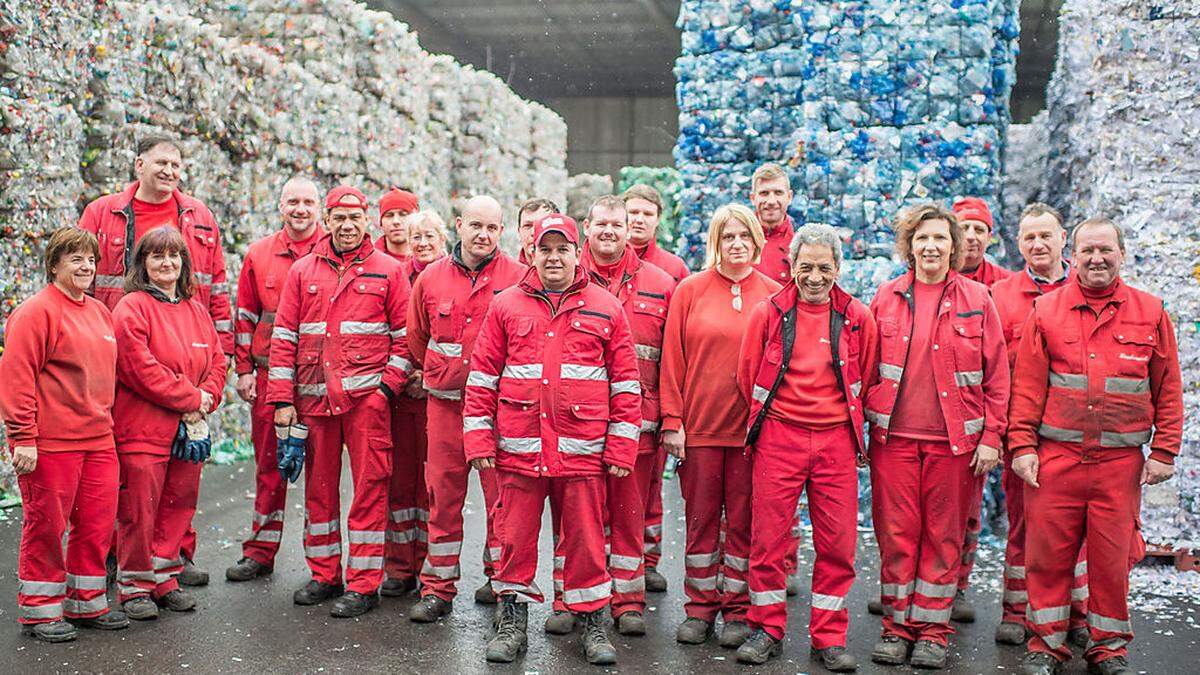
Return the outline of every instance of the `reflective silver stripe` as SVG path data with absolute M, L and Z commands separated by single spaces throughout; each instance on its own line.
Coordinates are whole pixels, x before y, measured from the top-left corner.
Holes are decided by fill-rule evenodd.
M 102 594 L 89 600 L 82 600 L 71 598 L 65 598 L 63 602 L 63 609 L 67 612 L 73 614 L 88 614 L 102 612 L 108 608 L 108 601 L 106 596 Z
M 213 322 L 215 330 L 219 332 L 233 332 L 233 325 L 232 321 L 228 320 L 217 320 Z
M 237 313 L 238 319 L 249 321 L 253 323 L 258 323 L 260 319 L 259 315 L 245 308 L 237 307 Z
M 297 333 L 289 329 L 279 326 L 274 326 L 272 330 L 271 339 L 276 340 L 282 340 L 294 343 L 298 342 L 298 338 Z
M 67 586 L 66 582 L 50 582 L 19 580 L 18 581 L 18 593 L 27 596 L 56 597 L 65 594 Z
M 450 580 L 457 579 L 460 575 L 460 569 L 459 565 L 438 566 L 432 565 L 427 558 L 421 569 L 421 574 L 434 577 L 443 580 Z
M 61 602 L 38 606 L 19 605 L 21 618 L 28 619 L 53 619 L 60 618 L 62 614 L 62 605 Z
M 434 389 L 424 386 L 429 395 L 440 400 L 459 401 L 462 399 L 462 390 L 442 390 Z
M 1003 594 L 1003 602 L 1008 603 L 1026 603 L 1028 600 L 1028 592 L 1023 590 L 1005 590 Z
M 659 423 L 654 421 L 643 419 L 640 428 L 641 434 L 653 434 L 657 432 L 659 428 Z
M 383 568 L 384 560 L 383 556 L 349 556 L 347 563 L 348 568 L 367 570 L 377 570 Z
M 155 571 L 165 570 L 175 567 L 180 567 L 183 565 L 183 561 L 179 558 L 173 559 L 167 559 L 159 557 L 152 557 L 152 561 Z
M 734 556 L 728 554 L 724 554 L 724 565 L 733 569 L 744 572 L 748 571 L 749 565 L 749 558 Z
M 107 586 L 107 580 L 105 576 L 101 575 L 96 576 L 67 574 L 67 586 L 79 590 L 106 590 Z
M 343 377 L 340 382 L 344 391 L 374 387 L 378 387 L 382 382 L 382 373 L 375 373 L 373 374 L 366 374 Z
M 903 598 L 907 597 L 913 592 L 914 584 L 910 582 L 903 585 L 885 583 L 881 585 L 881 592 L 883 596 L 888 596 L 896 598 Z
M 820 609 L 828 611 L 839 611 L 844 609 L 846 599 L 842 596 L 837 596 L 812 593 L 812 607 L 816 609 Z
M 1038 428 L 1038 436 L 1052 440 L 1067 442 L 1082 442 L 1084 436 L 1083 431 L 1062 429 L 1043 423 Z
M 701 568 L 716 565 L 720 560 L 720 554 L 716 552 L 705 554 L 690 554 L 685 556 L 685 567 Z
M 1105 393 L 1137 394 L 1148 393 L 1150 382 L 1149 378 L 1138 379 L 1132 378 L 1110 377 L 1105 379 Z
M 1087 586 L 1072 588 L 1071 595 L 1072 601 L 1077 602 L 1086 601 L 1089 597 L 1089 590 Z
M 933 584 L 918 578 L 915 583 L 915 592 L 930 598 L 953 598 L 957 590 L 957 584 L 953 583 L 945 584 Z
M 752 392 L 752 398 L 761 404 L 765 404 L 770 391 L 758 385 L 754 385 Z
M 340 530 L 340 526 L 339 521 L 334 521 L 311 523 L 307 525 L 306 532 L 311 535 L 326 535 L 331 534 Z
M 388 335 L 390 326 L 385 322 L 370 322 L 344 321 L 339 324 L 339 330 L 342 335 Z
M 506 365 L 502 373 L 502 377 L 506 379 L 541 379 L 543 370 L 542 364 L 524 364 L 520 365 Z
M 1088 567 L 1087 560 L 1083 560 L 1076 563 L 1073 572 L 1074 577 L 1079 577 L 1084 575 L 1088 572 Z
M 983 377 L 983 370 L 976 370 L 974 371 L 955 371 L 954 376 L 955 382 L 958 387 L 977 386 L 982 385 Z
M 383 544 L 385 539 L 384 531 L 380 530 L 348 530 L 348 542 L 351 544 Z
M 470 371 L 466 382 L 466 386 L 475 386 L 495 390 L 498 388 L 499 376 L 488 375 L 480 371 Z
M 1101 432 L 1100 445 L 1103 447 L 1115 448 L 1140 446 L 1150 442 L 1152 435 L 1152 430 L 1148 429 L 1142 431 L 1126 432 L 1122 433 L 1116 432 Z
M 888 429 L 890 422 L 890 415 L 885 415 L 877 413 L 869 409 L 864 409 L 865 416 L 869 422 L 886 430 Z
M 539 437 L 525 438 L 517 438 L 501 437 L 498 445 L 500 449 L 513 454 L 535 454 L 541 452 L 541 440 Z
M 564 589 L 563 595 L 563 599 L 566 604 L 578 604 L 596 601 L 611 597 L 612 587 L 611 582 L 605 582 L 589 588 L 577 589 Z
M 1128 640 L 1121 638 L 1114 637 L 1098 641 L 1090 641 L 1089 647 L 1104 647 L 1110 650 L 1122 649 L 1128 645 Z
M 636 380 L 631 380 L 627 381 L 618 381 L 610 383 L 610 397 L 623 393 L 628 393 L 641 396 L 641 392 L 640 383 Z
M 253 341 L 253 335 L 249 333 L 237 333 L 235 336 L 235 344 L 240 345 L 251 345 Z
M 1051 387 L 1065 388 L 1070 389 L 1086 390 L 1088 385 L 1087 376 L 1082 374 L 1060 373 L 1054 371 L 1050 371 L 1048 380 Z
M 391 531 L 387 532 L 386 537 L 387 541 L 397 544 L 407 544 L 418 540 L 420 530 L 417 528 L 409 528 L 409 529 L 397 532 Z
M 501 557 L 502 547 L 491 547 L 484 549 L 484 555 L 485 559 L 491 562 L 499 562 Z
M 317 384 L 303 384 L 297 385 L 297 393 L 302 396 L 319 397 L 325 396 L 327 393 L 327 387 L 325 383 L 321 383 Z
M 614 593 L 642 593 L 645 589 L 645 583 L 644 576 L 639 576 L 627 580 L 614 578 L 612 581 Z
M 560 571 L 565 569 L 565 556 L 554 556 L 553 563 L 553 569 Z
M 268 371 L 268 379 L 273 380 L 287 380 L 289 381 L 294 379 L 294 369 L 286 367 L 271 367 Z
M 1005 566 L 1004 573 L 1004 577 L 1010 579 L 1026 579 L 1026 568 L 1023 566 Z
M 419 509 L 413 507 L 402 509 L 394 510 L 390 513 L 393 522 L 398 523 L 418 519 Z
M 320 558 L 325 557 L 340 556 L 341 552 L 341 548 L 340 543 L 333 543 L 335 544 L 310 546 L 306 545 L 304 548 L 305 556 L 311 558 Z
M 1071 609 L 1069 605 L 1058 606 L 1039 609 L 1034 609 L 1031 604 L 1027 609 L 1026 614 L 1028 620 L 1035 624 L 1048 624 L 1061 621 L 1068 621 Z
M 119 594 L 128 595 L 132 595 L 145 594 L 149 592 L 148 590 L 137 586 L 118 584 L 117 589 Z M 153 582 L 153 578 L 149 581 Z
M 565 379 L 572 379 L 596 381 L 605 381 L 609 378 L 606 368 L 602 366 L 592 366 L 577 364 L 569 364 L 565 363 L 560 365 L 560 378 Z
M 427 553 L 430 556 L 446 557 L 451 556 L 458 556 L 461 554 L 462 542 L 461 540 L 454 541 L 435 543 L 429 543 Z
M 119 275 L 103 275 L 97 274 L 95 277 L 95 286 L 98 288 L 124 288 L 124 277 Z
M 457 358 L 462 356 L 462 345 L 455 343 L 440 343 L 431 338 L 427 344 L 427 350 L 449 357 Z
M 213 284 L 213 275 L 208 273 L 194 272 L 196 279 L 200 284 L 209 285 Z
M 598 454 L 603 452 L 605 448 L 605 439 L 600 439 L 590 440 L 559 437 L 557 446 L 558 452 L 569 454 Z
M 983 432 L 985 419 L 981 417 L 980 418 L 965 420 L 963 425 L 965 434 L 968 436 Z
M 661 361 L 661 349 L 659 348 L 647 345 L 635 345 L 635 351 L 637 358 L 650 361 L 657 362 Z
M 464 433 L 475 431 L 481 431 L 492 430 L 494 427 L 492 418 L 489 416 L 465 416 L 463 419 L 463 429 Z
M 117 574 L 117 580 L 121 582 L 144 581 L 154 581 L 154 573 L 152 570 L 138 571 L 131 571 L 119 570 Z
M 661 547 L 659 544 L 652 542 L 645 542 L 643 550 L 644 554 L 651 555 L 661 555 Z
M 322 334 L 326 332 L 327 324 L 323 322 L 317 322 L 299 323 L 299 334 L 303 335 L 308 334 Z
M 857 381 L 849 384 L 849 389 L 851 393 L 855 398 L 860 397 L 862 385 L 861 381 Z
M 393 367 L 398 368 L 407 374 L 413 370 L 412 362 L 398 355 L 390 355 L 386 364 L 389 367 Z
M 491 583 L 494 591 L 498 594 L 511 594 L 527 602 L 539 602 L 542 594 L 536 583 L 532 583 L 528 586 L 493 580 Z M 561 582 L 555 580 L 555 586 L 557 590 Z
M 722 586 L 724 591 L 728 593 L 744 593 L 748 591 L 748 582 L 740 579 L 735 579 L 728 577 L 724 577 Z
M 282 530 L 264 530 L 257 530 L 250 539 L 255 541 L 279 543 L 281 540 Z
M 609 561 L 610 567 L 617 569 L 628 571 L 636 571 L 642 562 L 641 556 L 627 556 L 614 554 L 610 556 Z
M 1046 645 L 1052 649 L 1058 649 L 1064 645 L 1067 637 L 1067 631 L 1060 631 L 1041 636 L 1041 638 Z
M 884 363 L 880 363 L 878 367 L 880 376 L 883 378 L 898 381 L 902 379 L 904 371 L 904 367 L 892 364 Z
M 641 427 L 635 424 L 624 422 L 615 422 L 608 425 L 606 434 L 636 441 L 640 438 Z
M 389 331 L 389 336 L 393 339 L 397 339 L 406 338 L 407 334 L 406 326 L 398 329 Z
M 782 603 L 787 601 L 786 589 L 763 591 L 758 592 L 751 590 L 749 594 L 751 604 L 755 606 L 765 606 Z
M 945 623 L 949 622 L 951 614 L 951 608 L 949 607 L 942 609 L 929 609 L 914 604 L 909 608 L 908 615 L 912 620 L 916 621 L 932 623 Z

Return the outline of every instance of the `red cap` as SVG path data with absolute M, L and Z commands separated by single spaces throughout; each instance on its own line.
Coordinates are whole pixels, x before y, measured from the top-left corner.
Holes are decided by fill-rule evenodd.
M 994 226 L 993 217 L 987 204 L 982 199 L 975 197 L 965 197 L 957 200 L 953 205 L 953 210 L 960 222 L 968 220 L 973 220 L 985 223 L 990 231 Z
M 545 234 L 552 232 L 560 233 L 573 244 L 578 245 L 577 222 L 569 217 L 555 212 L 542 218 L 534 224 L 534 246 L 538 245 Z
M 413 213 L 417 211 L 419 207 L 418 199 L 416 195 L 410 192 L 397 188 L 393 188 L 381 197 L 379 207 L 380 219 L 382 219 L 383 215 L 392 210 L 399 209 L 409 213 Z
M 365 211 L 368 210 L 368 202 L 364 194 L 356 188 L 345 185 L 339 185 L 331 190 L 327 195 L 325 201 L 325 209 L 329 210 L 338 207 L 360 208 Z

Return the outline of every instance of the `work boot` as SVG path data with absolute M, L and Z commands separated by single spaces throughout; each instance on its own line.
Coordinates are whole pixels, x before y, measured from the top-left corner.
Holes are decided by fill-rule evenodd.
M 997 626 L 995 633 L 995 641 L 1000 644 L 1013 645 L 1023 645 L 1027 639 L 1027 632 L 1024 624 L 1013 622 L 1003 622 Z
M 379 595 L 375 593 L 365 594 L 349 590 L 336 600 L 331 607 L 330 616 L 337 618 L 352 618 L 365 614 L 379 604 Z
M 627 636 L 644 636 L 646 633 L 646 623 L 642 612 L 630 611 L 620 615 L 615 622 L 618 633 Z
M 941 669 L 945 667 L 947 655 L 947 646 L 928 640 L 918 640 L 912 652 L 909 663 L 912 667 L 928 669 Z
M 604 613 L 602 609 L 589 613 L 583 614 L 583 636 L 582 640 L 585 656 L 589 663 L 595 665 L 611 665 L 617 663 L 617 651 L 609 639 L 604 628 Z
M 74 625 L 64 620 L 60 619 L 55 621 L 26 625 L 23 629 L 24 633 L 39 640 L 49 643 L 60 643 L 74 641 L 78 635 L 78 630 Z
M 527 646 L 527 632 L 528 604 L 518 603 L 515 596 L 507 595 L 502 598 L 497 613 L 497 623 L 496 634 L 489 642 L 486 649 L 486 660 L 491 662 L 512 663 Z
M 974 623 L 976 616 L 975 610 L 971 604 L 967 601 L 965 594 L 965 589 L 958 589 L 955 595 L 951 609 L 951 620 L 960 623 Z
M 883 612 L 883 605 L 880 599 L 868 601 L 867 608 L 869 614 L 878 616 L 882 616 Z
M 758 665 L 764 664 L 772 658 L 778 657 L 782 652 L 782 643 L 760 628 L 754 631 L 742 644 L 737 650 L 736 658 L 739 663 Z
M 180 589 L 175 589 L 154 600 L 159 606 L 175 612 L 185 612 L 194 610 L 196 606 L 196 599 L 189 593 Z
M 735 649 L 741 646 L 753 631 L 745 621 L 733 621 L 724 624 L 719 641 L 721 647 L 729 649 Z
M 646 567 L 644 573 L 645 591 L 649 593 L 665 593 L 668 588 L 667 581 L 664 576 L 657 571 L 656 567 Z
M 884 635 L 874 646 L 871 653 L 871 660 L 876 663 L 887 665 L 902 665 L 906 662 L 911 643 L 903 638 L 895 635 Z
M 225 574 L 227 580 L 233 582 L 240 582 L 252 580 L 256 578 L 272 574 L 273 568 L 248 557 L 244 557 L 235 564 L 227 568 Z
M 191 587 L 203 587 L 209 584 L 209 576 L 208 572 L 198 569 L 190 559 L 183 558 L 183 567 L 176 577 L 179 584 Z
M 844 646 L 833 646 L 823 649 L 812 648 L 809 655 L 812 660 L 821 662 L 824 668 L 832 672 L 852 672 L 857 670 L 857 661 L 855 657 L 847 652 Z
M 327 600 L 338 597 L 343 593 L 343 586 L 340 584 L 325 584 L 315 580 L 310 580 L 306 586 L 294 592 L 293 597 L 294 604 L 305 606 L 317 605 Z
M 474 601 L 478 604 L 492 605 L 497 604 L 498 600 L 497 596 L 492 587 L 490 579 L 474 591 Z
M 713 633 L 713 624 L 698 618 L 693 617 L 689 617 L 682 622 L 677 628 L 676 639 L 678 643 L 695 645 L 704 644 Z
M 380 595 L 388 597 L 401 597 L 417 589 L 417 580 L 413 578 L 395 579 L 389 578 L 384 581 L 380 590 Z
M 1089 627 L 1085 625 L 1069 629 L 1067 639 L 1068 643 L 1080 649 L 1086 649 L 1090 643 L 1091 639 Z
M 130 625 L 130 620 L 124 612 L 117 610 L 111 610 L 103 614 L 95 617 L 69 619 L 67 620 L 77 627 L 108 631 L 120 630 L 126 628 Z
M 787 597 L 794 597 L 798 595 L 802 586 L 802 582 L 798 575 L 789 575 L 786 580 L 785 587 Z
M 418 623 L 430 623 L 435 622 L 440 618 L 450 613 L 452 609 L 452 603 L 434 595 L 430 594 L 422 597 L 418 603 L 411 608 L 409 617 L 410 621 Z
M 556 635 L 566 635 L 572 633 L 575 627 L 575 617 L 573 613 L 563 610 L 554 610 L 551 615 L 546 618 L 544 625 L 544 631 L 549 634 Z
M 1061 670 L 1061 663 L 1053 655 L 1043 652 L 1027 652 L 1022 661 L 1020 668 L 1021 675 L 1058 675 Z
M 123 602 L 122 607 L 124 613 L 129 619 L 141 621 L 158 619 L 158 606 L 146 595 L 139 595 Z
M 1127 675 L 1135 672 L 1129 668 L 1126 657 L 1120 656 L 1114 656 L 1101 661 L 1088 663 L 1087 671 L 1089 675 Z

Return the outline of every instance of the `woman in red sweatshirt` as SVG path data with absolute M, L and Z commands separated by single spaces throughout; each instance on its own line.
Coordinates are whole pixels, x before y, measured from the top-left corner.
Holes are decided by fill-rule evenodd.
M 121 485 L 117 517 L 118 596 L 128 617 L 139 620 L 157 618 L 158 604 L 177 612 L 194 609 L 195 599 L 179 588 L 176 576 L 182 568 L 180 549 L 196 507 L 202 462 L 185 460 L 180 449 L 196 437 L 195 430 L 218 404 L 225 381 L 226 360 L 207 310 L 193 297 L 195 285 L 188 248 L 181 235 L 173 228 L 158 228 L 146 234 L 138 243 L 125 284 L 125 294 L 113 311 L 118 352 L 116 401 L 113 412 Z
M 664 447 L 682 462 L 679 471 L 686 515 L 685 610 L 688 618 L 677 628 L 676 640 L 683 644 L 701 644 L 710 637 L 718 613 L 724 617 L 721 646 L 736 648 L 751 634 L 746 619 L 749 603 L 747 580 L 751 519 L 751 465 L 743 452 L 748 408 L 736 381 L 741 341 L 754 306 L 780 289 L 780 285 L 753 269 L 764 247 L 764 234 L 752 211 L 741 205 L 727 205 L 718 209 L 711 221 L 707 243 L 706 270 L 682 280 L 670 302 L 660 365 L 660 388 Z M 724 555 L 719 541 L 722 513 L 726 519 Z M 723 571 L 723 585 L 717 582 Z
M 117 348 L 110 314 L 102 303 L 84 294 L 94 281 L 99 247 L 94 235 L 75 228 L 64 228 L 53 233 L 44 252 L 47 287 L 20 305 L 7 320 L 4 354 L 0 361 L 0 407 L 23 501 L 24 517 L 18 564 L 19 619 L 30 635 L 50 643 L 75 640 L 78 626 L 110 630 L 128 627 L 128 620 L 121 611 L 109 611 L 106 595 L 105 560 L 109 551 L 117 502 L 118 465 L 114 448 L 112 408 Z M 70 526 L 64 563 L 62 538 Z

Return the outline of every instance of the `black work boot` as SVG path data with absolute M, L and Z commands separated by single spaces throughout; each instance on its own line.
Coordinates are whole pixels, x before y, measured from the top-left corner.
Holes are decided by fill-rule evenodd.
M 736 649 L 751 635 L 752 630 L 748 624 L 744 621 L 735 621 L 725 623 L 722 630 L 719 641 L 720 646 L 729 649 Z
M 951 620 L 960 623 L 974 623 L 976 616 L 975 610 L 966 598 L 965 589 L 958 589 L 955 594 L 951 609 Z
M 609 639 L 604 628 L 604 610 L 599 610 L 582 615 L 583 621 L 583 636 L 582 640 L 585 656 L 589 663 L 595 665 L 611 665 L 617 663 L 617 651 Z
M 713 624 L 698 618 L 693 617 L 689 617 L 682 622 L 677 628 L 676 639 L 678 643 L 695 645 L 704 644 L 713 633 Z
M 25 625 L 23 629 L 25 633 L 39 640 L 49 643 L 59 643 L 73 641 L 78 637 L 78 630 L 74 625 L 64 620 L 60 619 L 56 621 Z
M 782 643 L 759 627 L 748 637 L 737 650 L 736 658 L 739 663 L 758 665 L 766 663 L 769 659 L 777 657 L 782 653 Z
M 645 591 L 649 593 L 665 593 L 668 587 L 668 583 L 664 576 L 658 572 L 655 567 L 646 567 L 644 572 L 645 584 Z
M 644 636 L 646 633 L 646 623 L 643 614 L 637 611 L 630 611 L 622 614 L 616 619 L 615 624 L 619 634 L 627 636 Z
M 185 612 L 194 610 L 196 607 L 196 600 L 191 594 L 181 589 L 175 589 L 156 599 L 155 602 L 159 606 L 175 612 Z
M 882 616 L 883 612 L 883 605 L 880 599 L 868 601 L 867 608 L 869 614 L 878 616 Z
M 906 662 L 911 644 L 908 640 L 895 635 L 884 635 L 874 646 L 871 653 L 871 660 L 876 663 L 887 665 L 902 665 Z
M 1020 668 L 1021 675 L 1058 675 L 1061 670 L 1061 663 L 1053 655 L 1043 652 L 1027 652 L 1022 661 Z
M 511 663 L 527 648 L 527 634 L 528 604 L 518 603 L 512 594 L 501 597 L 497 615 L 497 625 L 496 634 L 488 643 L 485 656 L 488 662 Z
M 1127 658 L 1122 656 L 1115 656 L 1096 662 L 1089 662 L 1087 672 L 1091 675 L 1127 675 L 1135 672 L 1129 668 Z
M 379 595 L 375 593 L 365 594 L 349 590 L 336 600 L 331 607 L 330 616 L 337 618 L 352 618 L 365 614 L 379 604 Z
M 294 604 L 305 606 L 317 605 L 327 600 L 338 597 L 343 593 L 343 586 L 340 584 L 325 584 L 315 580 L 310 580 L 306 586 L 294 592 L 293 597 Z
M 948 647 L 929 640 L 919 640 L 914 647 L 908 663 L 915 668 L 934 669 L 941 669 L 945 667 Z
M 240 582 L 247 581 L 272 574 L 273 568 L 248 557 L 244 557 L 235 564 L 230 566 L 226 570 L 225 575 L 227 580 L 233 582 Z
M 422 597 L 418 603 L 411 608 L 409 617 L 411 622 L 422 623 L 430 623 L 435 622 L 440 618 L 450 613 L 452 609 L 452 603 L 434 595 L 430 594 Z
M 544 625 L 544 631 L 549 634 L 556 635 L 567 635 L 573 632 L 576 623 L 574 614 L 568 611 L 562 610 L 554 610 L 551 615 L 546 618 Z
M 997 643 L 1009 645 L 1023 645 L 1027 639 L 1027 631 L 1024 624 L 1015 622 L 1002 622 L 996 629 L 994 638 Z
M 492 605 L 497 604 L 498 600 L 497 596 L 492 587 L 490 579 L 474 591 L 474 601 L 478 604 Z
M 73 625 L 82 628 L 110 631 L 119 630 L 126 628 L 130 625 L 130 620 L 124 612 L 117 610 L 111 610 L 103 614 L 95 617 L 68 619 Z
M 394 579 L 390 578 L 384 581 L 380 590 L 380 594 L 387 597 L 401 597 L 417 589 L 417 580 L 414 578 Z
M 833 672 L 852 672 L 857 670 L 857 661 L 855 657 L 847 652 L 844 646 L 833 646 L 823 649 L 811 648 L 810 653 L 810 658 L 821 663 L 826 670 Z
M 183 560 L 183 569 L 176 576 L 178 583 L 185 586 L 194 587 L 200 587 L 208 585 L 210 579 L 208 572 L 201 570 L 195 566 L 193 562 L 185 557 Z

